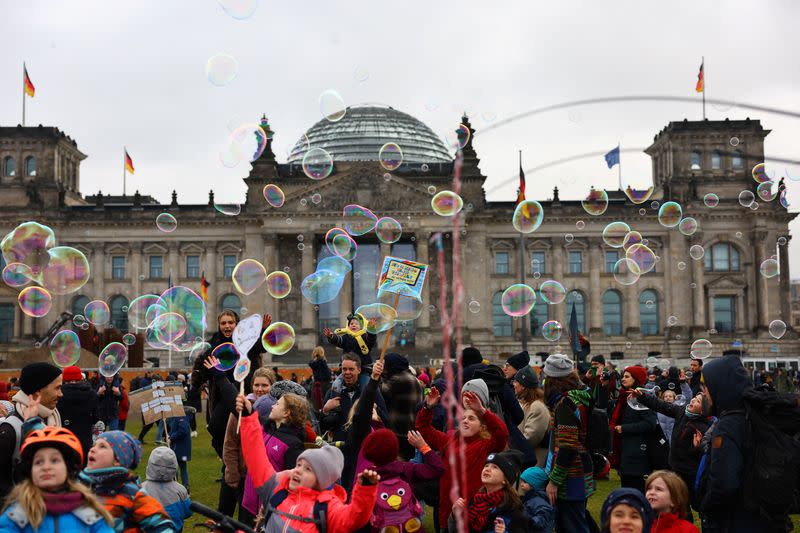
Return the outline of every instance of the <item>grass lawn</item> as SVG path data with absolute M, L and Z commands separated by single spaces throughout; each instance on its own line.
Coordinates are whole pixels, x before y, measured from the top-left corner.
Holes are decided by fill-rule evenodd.
M 189 464 L 189 471 L 191 495 L 192 499 L 213 508 L 217 507 L 220 484 L 215 481 L 221 474 L 221 463 L 211 445 L 210 436 L 205 428 L 203 416 L 198 416 L 198 437 L 192 440 L 192 460 Z M 619 478 L 613 472 L 610 480 L 598 482 L 595 494 L 589 499 L 588 506 L 591 513 L 599 524 L 600 510 L 603 502 L 609 493 L 615 488 L 619 487 Z M 137 471 L 141 480 L 145 480 L 145 470 L 148 457 L 154 446 L 156 431 L 154 426 L 145 438 L 143 460 Z M 187 521 L 184 527 L 184 531 L 192 531 L 193 525 L 204 521 L 203 517 L 195 515 Z M 127 425 L 126 430 L 133 435 L 137 437 L 142 423 L 132 422 Z M 425 526 L 428 532 L 434 531 L 431 520 L 432 516 L 431 508 L 427 508 Z M 800 516 L 795 515 L 792 522 L 796 528 L 800 525 Z

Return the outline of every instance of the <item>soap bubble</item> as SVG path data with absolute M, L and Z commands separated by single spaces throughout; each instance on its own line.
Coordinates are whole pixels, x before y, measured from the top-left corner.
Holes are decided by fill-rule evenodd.
M 103 300 L 93 300 L 86 304 L 83 314 L 88 322 L 96 326 L 108 324 L 110 320 L 110 311 L 108 305 Z
M 334 255 L 334 256 L 325 257 L 318 262 L 316 270 L 327 270 L 331 271 L 337 275 L 343 277 L 352 270 L 350 263 L 342 258 Z
M 692 217 L 684 217 L 680 222 L 678 226 L 680 233 L 687 236 L 693 235 L 698 229 L 698 224 L 696 220 Z
M 245 259 L 237 264 L 234 268 L 232 274 L 233 287 L 239 292 L 246 295 L 252 294 L 263 284 L 266 278 L 266 271 L 263 265 L 255 259 Z
M 131 333 L 127 333 L 123 335 L 122 340 L 124 345 L 129 346 L 134 345 L 136 341 L 136 336 Z
M 185 286 L 175 286 L 161 293 L 159 304 L 151 307 L 158 308 L 163 307 L 167 313 L 176 313 L 182 316 L 186 322 L 186 329 L 184 334 L 172 342 L 172 346 L 179 351 L 190 351 L 198 339 L 202 337 L 207 328 L 205 303 L 200 295 Z
M 636 244 L 639 244 L 643 242 L 643 238 L 640 232 L 636 231 L 631 231 L 626 234 L 623 243 L 623 249 L 627 251 L 630 247 Z
M 679 203 L 669 201 L 671 202 L 666 202 L 660 207 L 658 215 L 658 220 L 661 225 L 665 227 L 673 227 L 678 225 L 682 216 L 682 209 Z
M 327 250 L 332 254 L 334 254 L 334 246 L 333 242 L 335 238 L 339 235 L 349 235 L 343 228 L 334 227 L 327 231 L 324 239 L 326 246 Z
M 80 343 L 78 335 L 73 330 L 60 330 L 52 339 L 49 346 L 50 354 L 54 364 L 62 368 L 76 364 L 80 358 Z
M 544 301 L 549 304 L 557 304 L 563 302 L 566 296 L 566 290 L 562 284 L 555 280 L 547 280 L 542 283 L 539 288 L 539 293 Z
M 563 329 L 561 324 L 555 320 L 551 320 L 544 323 L 541 328 L 543 337 L 550 342 L 554 342 L 559 340 L 562 334 Z
M 463 124 L 459 124 L 458 128 L 455 130 L 457 141 L 458 148 L 462 149 L 468 144 L 471 134 L 470 130 L 467 126 Z
M 652 186 L 647 189 L 638 190 L 627 187 L 624 191 L 629 200 L 633 203 L 637 205 L 641 204 L 647 201 L 651 196 L 654 190 Z
M 643 275 L 653 270 L 655 266 L 656 260 L 655 253 L 647 246 L 641 243 L 630 246 L 626 251 L 626 258 L 635 262 L 639 270 L 639 274 Z
M 481 306 L 480 302 L 476 300 L 472 299 L 468 304 L 468 309 L 471 313 L 476 314 L 480 312 Z
M 166 312 L 158 315 L 152 323 L 147 327 L 153 330 L 153 334 L 161 343 L 169 345 L 175 342 L 185 333 L 187 325 L 185 317 L 179 313 L 171 312 Z
M 582 207 L 589 215 L 596 216 L 602 215 L 608 209 L 608 196 L 606 190 L 597 190 L 592 188 L 586 198 L 581 203 Z
M 291 280 L 288 274 L 282 271 L 272 271 L 266 278 L 267 291 L 270 296 L 277 299 L 285 298 L 290 292 L 292 287 Z
M 459 212 L 460 212 L 463 207 L 463 201 L 461 197 L 452 191 L 444 190 L 439 192 L 432 198 L 431 203 L 432 209 L 437 215 L 444 216 L 453 216 Z
M 223 53 L 218 53 L 209 58 L 206 64 L 206 77 L 211 84 L 218 87 L 222 87 L 227 85 L 234 80 L 238 72 L 238 62 L 233 56 Z
M 773 191 L 773 182 L 769 181 L 762 183 L 757 186 L 756 192 L 760 199 L 767 202 L 774 200 L 776 195 Z
M 639 266 L 636 262 L 631 259 L 625 258 L 620 258 L 615 264 L 613 270 L 613 275 L 615 280 L 622 285 L 628 286 L 637 282 L 641 274 Z
M 782 236 L 781 236 L 777 239 L 777 243 L 779 246 L 783 246 L 786 245 L 788 241 L 787 241 L 786 237 Z
M 282 207 L 285 201 L 285 195 L 281 188 L 274 184 L 267 184 L 263 189 L 263 195 L 269 205 L 273 207 L 278 208 Z
M 582 220 L 578 220 L 575 225 L 576 225 L 576 229 L 581 230 L 585 228 L 585 222 Z
M 291 350 L 295 343 L 295 332 L 292 326 L 284 322 L 274 322 L 265 330 L 262 336 L 262 344 L 266 351 L 274 355 L 282 355 Z
M 704 247 L 698 244 L 690 246 L 689 253 L 690 257 L 695 260 L 699 260 L 703 257 L 705 252 Z
M 55 246 L 55 235 L 52 229 L 36 222 L 30 221 L 20 224 L 0 241 L 0 249 L 6 264 L 17 263 L 23 263 L 31 269 L 33 279 L 37 281 L 50 258 L 47 251 Z
M 713 193 L 707 193 L 704 197 L 704 204 L 710 208 L 714 208 L 718 206 L 719 202 L 719 198 L 717 194 Z
M 628 396 L 627 403 L 630 408 L 637 411 L 646 410 L 649 409 L 638 401 L 637 397 L 632 394 Z M 645 446 L 646 451 L 646 445 L 642 445 Z
M 630 231 L 629 225 L 624 222 L 616 221 L 608 224 L 603 230 L 602 237 L 605 243 L 609 246 L 615 248 L 622 248 L 626 237 Z
M 317 305 L 334 300 L 337 296 L 344 282 L 344 277 L 332 271 L 318 268 L 317 271 L 304 278 L 301 284 L 301 292 L 307 301 L 312 304 Z
M 390 217 L 382 217 L 377 222 L 375 228 L 376 234 L 381 242 L 384 243 L 390 244 L 398 241 L 402 235 L 402 226 L 398 221 Z
M 787 327 L 785 323 L 781 320 L 773 320 L 769 325 L 768 330 L 771 336 L 776 339 L 780 339 L 786 333 Z
M 678 270 L 682 270 L 681 271 L 686 269 L 686 263 L 682 261 L 677 262 L 677 266 Z
M 536 298 L 534 289 L 525 284 L 514 284 L 509 287 L 502 293 L 501 304 L 504 312 L 508 315 L 514 317 L 520 317 L 528 314 L 534 306 Z
M 307 151 L 303 158 L 302 163 L 303 171 L 307 177 L 316 180 L 321 180 L 329 176 L 333 170 L 333 157 L 324 149 L 318 147 L 314 147 Z
M 759 183 L 763 183 L 767 182 L 771 180 L 767 172 L 765 163 L 759 163 L 753 167 L 752 172 L 752 176 L 755 182 Z
M 215 203 L 214 207 L 216 211 L 228 216 L 235 216 L 241 213 L 241 204 L 219 204 Z
M 388 171 L 393 171 L 399 168 L 403 161 L 403 152 L 399 145 L 390 142 L 383 145 L 380 149 L 378 156 L 379 162 L 384 169 Z
M 226 342 L 219 345 L 212 350 L 211 355 L 219 360 L 215 367 L 216 369 L 222 371 L 227 371 L 233 369 L 240 356 L 239 352 L 232 342 Z
M 160 299 L 159 296 L 152 294 L 146 294 L 136 298 L 129 303 L 127 314 L 128 320 L 130 327 L 137 329 L 146 329 L 149 325 L 161 311 L 166 312 L 166 308 L 162 306 L 157 305 Z M 149 317 L 147 315 L 152 306 L 154 315 Z
M 435 186 L 431 185 L 427 188 L 428 193 L 432 195 L 436 193 L 437 190 Z
M 331 245 L 334 254 L 348 261 L 352 261 L 357 256 L 357 244 L 353 238 L 346 234 L 338 234 L 333 237 Z
M 126 363 L 128 356 L 128 352 L 127 348 L 124 344 L 117 342 L 111 342 L 101 352 L 98 357 L 98 369 L 100 374 L 105 377 L 114 377 Z
M 239 20 L 243 20 L 252 16 L 258 6 L 258 0 L 218 0 L 218 1 L 224 12 L 233 18 Z
M 156 218 L 156 225 L 159 230 L 165 233 L 171 233 L 177 229 L 177 220 L 172 214 L 168 213 L 160 213 Z
M 769 279 L 777 276 L 780 272 L 779 264 L 777 260 L 771 258 L 763 261 L 760 265 L 759 270 L 762 276 Z
M 678 323 L 678 319 L 676 316 L 672 315 L 668 317 L 667 321 L 667 325 L 670 326 L 674 326 Z
M 540 227 L 543 220 L 544 212 L 543 208 L 539 202 L 532 200 L 524 200 L 517 205 L 513 213 L 512 224 L 515 229 L 521 233 L 531 233 Z
M 47 265 L 42 272 L 41 284 L 53 294 L 62 295 L 76 292 L 88 282 L 90 275 L 89 263 L 85 255 L 77 249 L 67 246 L 58 246 L 48 250 L 49 260 Z
M 311 195 L 311 200 L 313 204 L 317 205 L 321 203 L 322 199 L 322 197 L 320 193 L 315 193 Z
M 319 102 L 320 111 L 323 117 L 330 122 L 339 122 L 346 114 L 347 109 L 343 100 L 337 91 L 329 89 L 320 93 Z
M 344 222 L 343 227 L 350 235 L 357 236 L 363 235 L 371 231 L 375 228 L 378 218 L 372 211 L 365 207 L 355 204 L 345 205 L 342 213 Z
M 10 287 L 15 288 L 20 288 L 30 283 L 33 277 L 33 273 L 29 266 L 23 263 L 11 263 L 6 265 L 2 272 L 3 281 Z
M 211 344 L 204 341 L 196 343 L 189 352 L 188 359 L 193 363 L 198 357 L 202 357 L 207 352 L 211 351 Z
M 692 358 L 701 359 L 706 359 L 712 355 L 712 344 L 709 340 L 705 339 L 698 339 L 693 342 L 691 346 L 690 351 Z
M 566 242 L 569 244 L 569 243 L 573 242 L 574 238 L 574 237 L 571 233 L 567 233 L 564 237 Z
M 752 191 L 744 190 L 739 193 L 738 199 L 741 206 L 745 207 L 749 207 L 753 204 L 755 200 L 755 196 Z
M 391 306 L 381 303 L 375 303 L 360 306 L 356 310 L 356 314 L 361 314 L 367 321 L 366 328 L 369 333 L 378 334 L 391 328 L 395 323 L 397 316 L 397 311 Z

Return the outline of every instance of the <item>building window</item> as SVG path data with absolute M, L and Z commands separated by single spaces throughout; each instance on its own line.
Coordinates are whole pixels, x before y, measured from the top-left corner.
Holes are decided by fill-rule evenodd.
M 586 300 L 582 292 L 578 291 L 572 291 L 567 295 L 566 302 L 566 308 L 568 324 L 571 320 L 571 314 L 574 306 L 579 331 L 585 334 L 586 332 L 585 310 Z
M 15 160 L 12 156 L 7 156 L 3 161 L 3 175 L 11 177 L 16 176 L 16 165 Z
M 704 267 L 706 271 L 719 272 L 740 271 L 740 255 L 737 249 L 729 243 L 717 243 L 710 248 L 704 255 Z
M 157 255 L 159 256 L 149 256 L 149 278 L 163 278 L 163 256 Z
M 332 300 L 325 302 L 319 304 L 317 312 L 318 322 L 318 331 L 321 332 L 325 328 L 329 328 L 333 330 L 341 326 L 340 321 L 341 319 L 339 311 L 340 291 L 336 295 Z M 320 246 L 317 255 L 317 262 L 333 255 L 325 246 Z M 320 333 L 320 342 L 324 341 Z M 351 274 L 346 273 L 345 278 Z
M 10 342 L 14 334 L 14 330 L 15 306 L 12 304 L 0 304 L 0 343 L 6 343 Z
M 503 309 L 501 303 L 502 295 L 501 291 L 494 294 L 492 301 L 492 309 L 493 331 L 495 337 L 507 337 L 512 336 L 513 322 L 512 317 L 506 314 Z
M 582 251 L 570 251 L 568 257 L 568 265 L 569 273 L 573 274 L 582 273 Z
M 127 331 L 128 327 L 128 320 L 127 316 L 128 306 L 128 299 L 121 295 L 116 295 L 110 301 L 110 322 L 112 326 L 120 331 Z
M 509 274 L 509 252 L 495 252 L 495 274 Z
M 24 162 L 24 176 L 35 177 L 37 172 L 36 163 L 36 158 L 33 156 L 28 156 Z
M 614 290 L 608 290 L 603 295 L 602 302 L 604 329 L 604 333 L 609 336 L 622 335 L 622 303 L 620 293 Z
M 200 277 L 200 255 L 186 255 L 186 278 L 191 279 L 196 279 Z
M 83 315 L 85 307 L 90 301 L 89 297 L 82 295 L 75 297 L 72 303 L 71 307 L 71 311 L 73 315 Z
M 407 346 L 415 344 L 416 326 L 416 321 L 412 320 L 406 321 L 397 321 L 392 331 L 393 335 L 393 340 L 396 346 Z M 392 245 L 390 251 L 391 256 L 416 261 L 416 249 L 414 244 L 409 242 L 399 242 Z M 418 303 L 409 298 L 401 298 L 398 307 L 398 315 L 414 315 L 414 310 Z M 370 269 L 372 273 L 370 288 L 371 293 L 375 295 L 375 288 L 379 272 L 377 267 L 380 263 L 380 249 L 378 248 L 374 266 Z M 363 273 L 359 277 L 359 282 L 366 277 Z M 359 247 L 359 254 L 361 251 L 361 247 Z
M 700 170 L 702 167 L 702 153 L 698 150 L 692 150 L 690 158 L 690 170 Z
M 616 264 L 619 259 L 619 252 L 615 250 L 613 251 L 605 251 L 605 272 L 613 274 L 614 270 Z
M 720 151 L 716 150 L 712 152 L 711 161 L 711 168 L 717 170 L 721 168 L 721 161 L 722 155 Z
M 223 255 L 223 276 L 225 279 L 229 279 L 232 277 L 233 271 L 237 263 L 237 255 Z
M 241 311 L 241 301 L 239 297 L 235 294 L 230 293 L 223 296 L 221 300 L 221 310 L 230 310 L 234 311 L 238 316 Z
M 125 256 L 112 256 L 112 279 L 116 280 L 120 280 L 125 279 Z
M 738 150 L 734 150 L 732 157 L 732 169 L 742 169 L 744 165 L 743 156 L 742 152 Z
M 377 279 L 381 264 L 380 246 L 376 243 L 366 243 L 358 245 L 358 254 L 352 262 L 352 291 L 352 300 L 354 309 L 362 305 L 375 302 L 376 293 Z M 412 302 L 403 302 L 407 304 Z
M 544 274 L 547 272 L 546 263 L 546 255 L 544 251 L 533 251 L 531 254 L 531 269 L 533 274 Z
M 549 319 L 549 309 L 548 305 L 543 298 L 541 292 L 537 291 L 536 294 L 536 301 L 533 309 L 529 316 L 530 316 L 530 329 L 532 337 L 542 337 L 542 327 Z
M 640 330 L 643 335 L 657 335 L 659 332 L 659 315 L 658 296 L 655 291 L 649 289 L 642 292 L 639 299 L 640 315 Z
M 735 331 L 735 306 L 736 300 L 734 296 L 718 296 L 713 298 L 714 328 L 719 333 L 729 333 Z

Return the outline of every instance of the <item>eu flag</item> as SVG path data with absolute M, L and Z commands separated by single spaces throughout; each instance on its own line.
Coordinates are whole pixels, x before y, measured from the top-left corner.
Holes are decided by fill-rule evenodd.
M 616 165 L 620 163 L 620 149 L 618 145 L 617 147 L 605 154 L 605 160 L 609 169 Z

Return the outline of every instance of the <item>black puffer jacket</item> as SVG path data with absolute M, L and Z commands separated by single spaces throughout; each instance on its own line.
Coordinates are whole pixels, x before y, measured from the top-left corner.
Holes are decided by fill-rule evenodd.
M 414 429 L 417 404 L 422 400 L 422 386 L 409 369 L 408 359 L 397 353 L 390 353 L 385 356 L 385 374 L 387 378 L 381 381 L 381 393 L 385 401 L 388 412 L 387 427 L 393 431 L 401 438 L 406 435 L 408 431 Z
M 77 436 L 81 443 L 84 451 L 84 465 L 88 457 L 88 451 L 92 446 L 92 427 L 98 420 L 98 397 L 89 382 L 85 381 L 65 382 L 62 387 L 63 397 L 59 399 L 57 407 L 61 417 L 63 427 L 70 430 Z
M 113 391 L 113 387 L 120 387 L 120 380 L 116 376 L 110 385 L 104 379 L 99 384 L 96 395 L 98 410 L 98 418 L 104 422 L 107 429 L 110 427 L 111 422 L 117 420 L 119 415 L 119 405 L 122 399 L 122 390 L 117 395 Z

